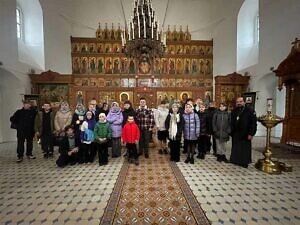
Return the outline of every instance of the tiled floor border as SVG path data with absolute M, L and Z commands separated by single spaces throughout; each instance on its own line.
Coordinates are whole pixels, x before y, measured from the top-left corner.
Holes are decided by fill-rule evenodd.
M 179 184 L 179 186 L 181 189 L 193 213 L 195 219 L 199 225 L 207 225 L 211 224 L 207 218 L 204 212 L 199 203 L 196 199 L 192 191 L 189 186 L 180 170 L 177 166 L 175 162 L 170 162 L 170 165 Z
M 124 159 L 124 163 L 121 169 L 118 177 L 114 187 L 107 205 L 104 211 L 104 213 L 101 219 L 100 224 L 101 225 L 108 225 L 112 224 L 113 218 L 114 220 L 115 211 L 119 202 L 120 196 L 126 177 L 127 172 L 129 168 L 129 163 L 125 160 Z

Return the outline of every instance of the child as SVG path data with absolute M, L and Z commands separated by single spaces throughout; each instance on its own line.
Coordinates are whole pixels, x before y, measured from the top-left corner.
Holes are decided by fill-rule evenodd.
M 66 126 L 65 129 L 66 137 L 65 135 L 60 143 L 59 150 L 59 157 L 56 162 L 57 166 L 59 167 L 63 167 L 69 164 L 72 165 L 76 164 L 76 163 L 78 160 L 78 154 L 80 142 L 79 138 L 78 138 L 75 136 L 73 127 L 70 125 Z
M 99 162 L 99 166 L 106 165 L 107 165 L 108 161 L 108 141 L 112 136 L 112 131 L 108 122 L 107 122 L 105 113 L 100 113 L 99 116 L 99 120 L 96 124 L 94 130 L 94 135 L 96 143 L 96 147 L 98 151 Z
M 170 160 L 172 161 L 179 162 L 180 160 L 180 143 L 182 135 L 182 127 L 183 120 L 182 115 L 179 111 L 179 104 L 174 103 L 172 106 L 172 111 L 167 117 L 165 122 L 165 126 L 168 131 L 169 135 L 170 147 Z
M 43 105 L 42 109 L 37 115 L 35 119 L 35 125 L 36 137 L 40 137 L 41 139 L 41 146 L 44 154 L 44 158 L 53 157 L 53 141 L 54 121 L 54 112 L 52 112 L 50 103 L 46 101 Z
M 80 131 L 81 129 L 80 137 L 82 145 L 81 146 L 80 153 L 80 157 L 79 162 L 82 163 L 92 162 L 93 161 L 92 154 L 92 144 L 94 140 L 94 128 L 96 124 L 96 121 L 94 115 L 91 111 L 88 111 L 81 126 Z
M 126 144 L 128 155 L 128 161 L 131 163 L 135 162 L 136 165 L 139 165 L 137 150 L 136 144 L 139 142 L 140 137 L 140 133 L 139 129 L 134 120 L 134 116 L 130 115 L 129 115 L 126 123 L 122 130 L 122 141 Z
M 209 145 L 209 141 L 208 124 L 209 126 L 208 116 L 204 103 L 200 103 L 199 105 L 199 109 L 198 114 L 200 121 L 200 135 L 198 139 L 198 153 L 197 158 L 204 159 L 205 157 L 206 152 L 208 151 Z
M 166 102 L 163 100 L 160 105 L 156 111 L 155 115 L 154 113 L 156 128 L 157 126 L 157 137 L 160 142 L 160 145 L 159 154 L 168 154 L 167 147 L 167 143 L 168 131 L 165 126 L 165 122 L 167 117 L 169 113 L 169 111 L 166 106 Z
M 214 136 L 216 139 L 217 159 L 217 161 L 222 162 L 223 160 L 226 164 L 228 161 L 226 158 L 226 153 L 225 144 L 229 139 L 229 135 L 231 131 L 231 118 L 230 113 L 226 110 L 226 106 L 224 103 L 220 103 L 219 108 L 219 110 L 214 113 L 213 118 L 212 124 Z
M 189 163 L 194 164 L 194 159 L 193 157 L 197 140 L 199 136 L 200 132 L 200 121 L 198 115 L 194 112 L 194 108 L 192 104 L 188 102 L 185 106 L 185 110 L 183 115 L 183 119 L 184 121 L 183 126 L 184 140 L 186 144 L 187 156 L 187 160 L 186 158 L 185 163 Z

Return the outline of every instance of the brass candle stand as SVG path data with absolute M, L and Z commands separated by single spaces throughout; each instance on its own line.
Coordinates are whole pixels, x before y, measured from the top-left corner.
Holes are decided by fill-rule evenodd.
M 281 174 L 282 171 L 287 172 L 293 171 L 291 165 L 285 164 L 285 163 L 274 160 L 271 159 L 272 153 L 270 144 L 271 130 L 275 126 L 283 121 L 283 118 L 281 118 L 275 115 L 270 111 L 268 111 L 267 114 L 259 117 L 257 119 L 263 126 L 267 128 L 266 145 L 265 150 L 263 154 L 265 157 L 264 159 L 260 159 L 256 162 L 255 167 L 259 170 L 260 170 L 269 174 Z

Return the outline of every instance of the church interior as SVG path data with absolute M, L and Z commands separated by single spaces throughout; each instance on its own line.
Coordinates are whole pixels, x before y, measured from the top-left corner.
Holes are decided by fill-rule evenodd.
M 0 102 L 2 106 L 0 112 L 0 224 L 175 224 L 272 224 L 292 225 L 300 224 L 300 134 L 300 99 L 300 36 L 299 21 L 300 2 L 295 0 L 91 0 L 0 0 L 0 77 Z M 201 98 L 206 105 L 226 103 L 229 111 L 235 109 L 237 97 L 243 97 L 246 104 L 254 109 L 257 117 L 257 130 L 252 142 L 252 160 L 247 169 L 227 162 L 218 162 L 212 151 L 203 159 L 196 159 L 194 164 L 184 163 L 185 155 L 181 149 L 180 162 L 171 162 L 168 154 L 158 154 L 158 146 L 154 141 L 150 143 L 149 157 L 140 156 L 139 166 L 130 164 L 123 155 L 127 149 L 123 144 L 121 157 L 113 157 L 109 147 L 109 165 L 99 166 L 97 162 L 67 166 L 59 169 L 55 163 L 59 155 L 58 147 L 54 147 L 54 158 L 44 158 L 40 143 L 34 139 L 33 152 L 37 159 L 26 159 L 21 163 L 16 163 L 17 133 L 12 127 L 9 119 L 16 110 L 22 108 L 24 100 L 29 100 L 39 110 L 44 102 L 49 102 L 54 111 L 58 110 L 61 102 L 68 102 L 73 112 L 79 103 L 87 106 L 92 99 L 98 104 L 118 102 L 122 108 L 125 101 L 131 101 L 134 108 L 139 108 L 140 98 L 145 98 L 148 108 L 156 109 L 163 100 L 171 105 L 174 101 L 183 102 L 188 98 Z M 225 143 L 226 157 L 230 159 L 232 139 Z

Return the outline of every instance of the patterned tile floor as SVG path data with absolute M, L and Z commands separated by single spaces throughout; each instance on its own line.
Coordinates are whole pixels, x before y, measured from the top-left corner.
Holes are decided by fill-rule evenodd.
M 55 159 L 43 159 L 40 151 L 36 145 L 34 152 L 37 157 L 34 161 L 25 159 L 21 164 L 16 164 L 16 143 L 2 143 L 0 147 L 0 224 L 99 224 L 102 215 L 123 163 L 123 158 L 111 159 L 108 166 L 100 167 L 96 163 L 87 165 L 80 165 L 70 166 L 62 169 L 55 167 Z M 208 155 L 205 160 L 196 160 L 194 165 L 186 164 L 182 162 L 176 163 L 180 169 L 212 224 L 286 224 L 300 224 L 300 154 L 293 158 L 281 160 L 293 165 L 293 172 L 279 175 L 268 175 L 256 170 L 252 164 L 246 169 L 229 164 L 218 163 L 212 155 Z M 264 138 L 255 138 L 253 143 L 254 148 L 264 146 Z M 253 162 L 262 157 L 261 153 L 253 150 Z

